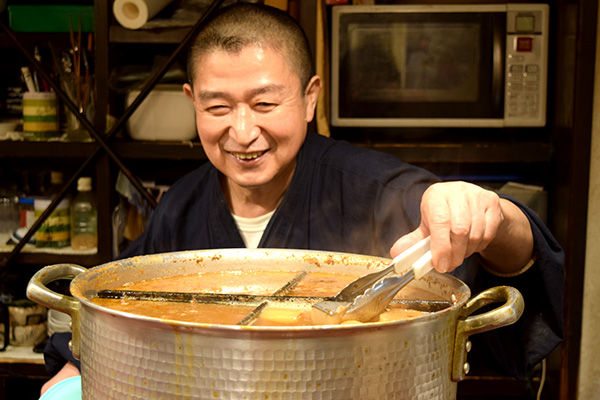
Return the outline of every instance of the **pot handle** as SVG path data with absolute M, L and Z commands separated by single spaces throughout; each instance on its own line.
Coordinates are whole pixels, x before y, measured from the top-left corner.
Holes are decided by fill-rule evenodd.
M 81 303 L 73 297 L 60 294 L 48 289 L 47 284 L 60 279 L 72 279 L 79 274 L 87 271 L 87 268 L 73 264 L 56 264 L 44 267 L 33 275 L 28 284 L 26 291 L 27 297 L 31 300 L 45 306 L 68 314 L 71 318 L 72 341 L 70 343 L 72 353 L 75 358 L 79 359 L 80 353 L 79 333 L 80 323 L 79 319 Z
M 485 290 L 473 298 L 468 301 L 462 309 L 457 323 L 452 370 L 452 380 L 456 382 L 463 380 L 465 376 L 469 371 L 470 367 L 466 360 L 467 354 L 471 348 L 471 343 L 468 339 L 470 335 L 484 332 L 512 324 L 518 320 L 522 314 L 524 309 L 524 301 L 522 295 L 517 289 L 507 286 L 500 286 Z M 475 311 L 485 306 L 497 302 L 504 302 L 504 304 L 497 308 L 479 315 L 468 317 Z

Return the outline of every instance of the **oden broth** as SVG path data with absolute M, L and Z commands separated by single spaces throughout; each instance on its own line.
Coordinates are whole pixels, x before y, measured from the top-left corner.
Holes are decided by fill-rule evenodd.
M 128 284 L 114 289 L 173 292 L 268 295 L 272 294 L 296 276 L 298 271 L 271 271 L 265 272 L 238 271 L 234 272 L 213 272 L 160 278 Z M 255 308 L 257 304 L 209 304 L 190 302 L 145 301 L 129 299 L 122 300 L 94 298 L 93 303 L 115 310 L 167 320 L 202 323 L 235 325 Z M 286 294 L 290 296 L 332 297 L 358 276 L 317 272 L 310 272 Z M 313 325 L 310 312 L 311 303 L 301 304 L 295 302 L 289 306 L 267 306 L 251 325 L 258 326 L 300 326 Z M 400 305 L 391 303 L 389 309 L 372 322 L 388 321 L 416 317 L 427 313 L 404 308 Z M 423 293 L 407 286 L 401 293 L 401 298 L 423 298 Z M 359 323 L 356 321 L 347 321 L 343 323 Z M 426 299 L 432 299 L 429 293 Z

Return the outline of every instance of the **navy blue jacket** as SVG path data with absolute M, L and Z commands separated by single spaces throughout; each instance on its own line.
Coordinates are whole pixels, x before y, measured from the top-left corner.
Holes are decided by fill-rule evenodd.
M 426 171 L 401 162 L 395 157 L 365 149 L 356 148 L 345 142 L 339 142 L 314 134 L 309 134 L 298 156 L 297 166 L 289 188 L 263 234 L 259 247 L 340 251 L 389 257 L 390 247 L 401 235 L 417 227 L 420 221 L 419 206 L 422 192 L 438 178 Z M 219 186 L 219 172 L 208 163 L 184 177 L 170 188 L 153 214 L 145 233 L 125 251 L 124 256 L 186 250 L 245 247 Z

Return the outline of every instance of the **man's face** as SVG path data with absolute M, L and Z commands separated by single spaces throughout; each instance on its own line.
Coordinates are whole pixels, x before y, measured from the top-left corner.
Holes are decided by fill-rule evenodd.
M 278 52 L 251 46 L 238 53 L 215 52 L 204 55 L 197 62 L 193 89 L 188 85 L 184 85 L 184 91 L 194 102 L 198 133 L 206 154 L 214 166 L 225 175 L 228 186 L 268 189 L 275 186 L 288 185 L 296 164 L 296 156 L 305 138 L 307 124 L 314 116 L 314 108 L 320 87 L 320 79 L 314 76 L 306 90 L 302 88 L 298 76 Z

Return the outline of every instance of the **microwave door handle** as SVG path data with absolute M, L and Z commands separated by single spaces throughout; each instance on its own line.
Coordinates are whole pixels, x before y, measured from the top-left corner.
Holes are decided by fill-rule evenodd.
M 505 75 L 506 39 L 505 31 L 501 29 L 493 29 L 492 48 L 492 96 L 493 94 L 492 103 L 493 109 L 500 111 L 503 115 L 505 91 Z

